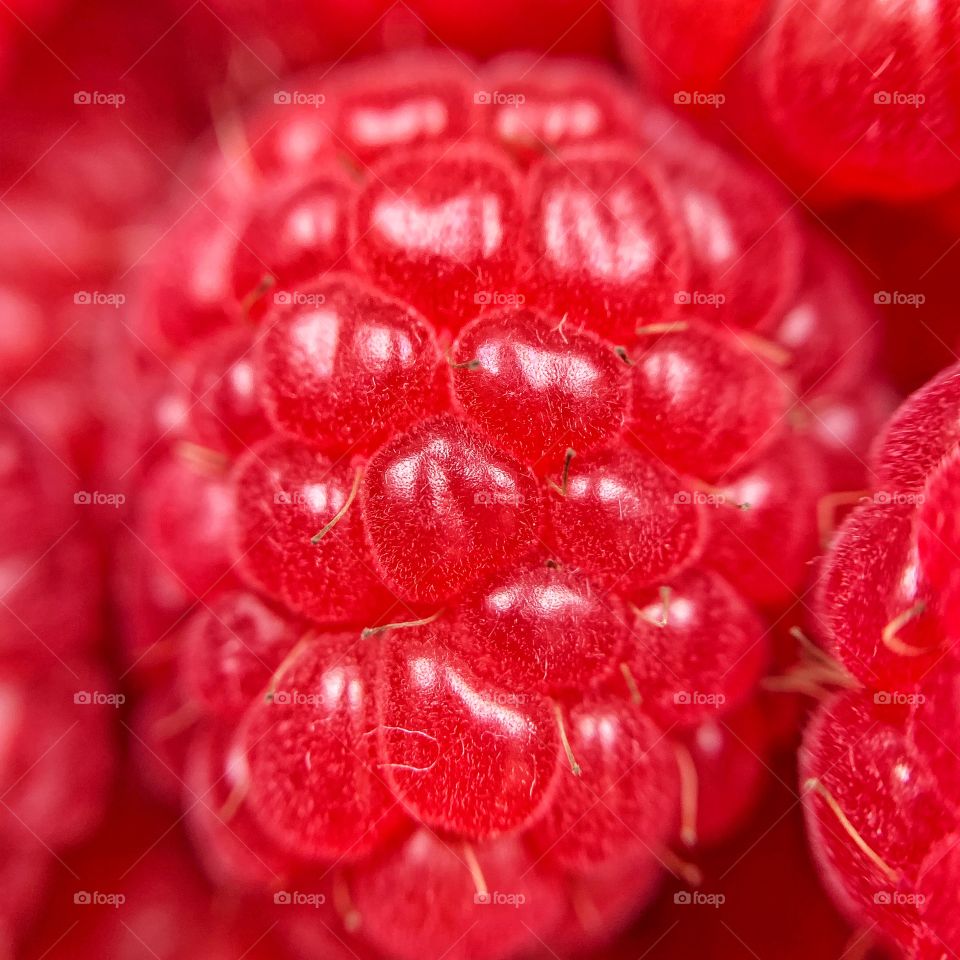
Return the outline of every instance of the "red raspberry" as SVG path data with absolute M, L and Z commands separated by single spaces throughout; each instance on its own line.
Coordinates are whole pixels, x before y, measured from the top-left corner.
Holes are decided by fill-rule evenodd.
M 907 399 L 878 440 L 873 475 L 876 489 L 846 518 L 825 561 L 818 593 L 817 610 L 826 650 L 856 678 L 845 683 L 852 688 L 818 714 L 807 734 L 803 764 L 815 790 L 807 796 L 807 814 L 813 829 L 813 843 L 830 888 L 852 919 L 872 919 L 910 957 L 935 957 L 956 940 L 956 904 L 951 885 L 956 859 L 938 840 L 955 837 L 960 823 L 956 794 L 960 783 L 960 747 L 956 719 L 960 703 L 960 664 L 951 643 L 958 620 L 956 569 L 958 509 L 956 490 L 960 373 L 953 366 Z
M 821 389 L 821 380 L 854 391 L 871 339 L 854 296 L 836 296 L 836 335 L 824 304 L 850 283 L 827 249 L 798 288 L 807 235 L 766 181 L 682 127 L 673 134 L 600 69 L 512 57 L 483 68 L 405 56 L 290 81 L 290 88 L 326 92 L 310 108 L 278 101 L 236 121 L 252 148 L 242 176 L 228 174 L 234 155 L 209 160 L 216 214 L 186 218 L 159 253 L 144 283 L 143 337 L 178 375 L 178 383 L 146 382 L 138 560 L 131 564 L 132 651 L 150 682 L 143 739 L 177 771 L 185 765 L 189 796 L 213 796 L 188 814 L 205 863 L 220 882 L 258 888 L 287 873 L 339 890 L 330 922 L 392 956 L 508 957 L 547 933 L 582 947 L 614 931 L 573 917 L 578 897 L 610 894 L 609 922 L 626 922 L 626 892 L 648 897 L 654 861 L 672 840 L 720 839 L 758 794 L 758 771 L 769 745 L 753 701 L 770 646 L 760 610 L 796 596 L 816 546 L 816 501 L 827 490 L 826 456 L 844 468 L 837 441 L 813 409 L 855 400 Z M 316 933 L 291 915 L 283 934 L 308 954 L 321 949 Z M 196 728 L 162 745 L 160 706 Z M 834 442 L 806 430 L 798 405 Z M 499 908 L 523 894 L 526 913 Z M 689 161 L 691 143 L 710 161 Z
M 0 637 L 0 795 L 0 848 L 3 852 L 5 879 L 12 894 L 0 904 L 0 947 L 11 952 L 42 897 L 42 888 L 63 849 L 84 839 L 100 821 L 112 777 L 114 750 L 110 738 L 111 712 L 123 701 L 95 664 L 94 652 L 99 646 L 97 556 L 84 513 L 97 507 L 89 502 L 89 494 L 76 490 L 76 475 L 7 417 L 0 422 L 0 519 L 4 534 L 0 557 Z
M 819 0 L 798 4 L 788 0 L 719 0 L 706 6 L 682 0 L 650 4 L 637 0 L 621 0 L 617 7 L 623 53 L 642 76 L 654 81 L 682 110 L 697 110 L 725 126 L 768 158 L 806 193 L 811 190 L 896 200 L 940 193 L 960 183 L 958 103 L 960 99 L 960 72 L 955 49 L 960 25 L 954 3 L 905 2 L 892 8 L 882 0 L 868 0 L 853 7 L 842 0 Z

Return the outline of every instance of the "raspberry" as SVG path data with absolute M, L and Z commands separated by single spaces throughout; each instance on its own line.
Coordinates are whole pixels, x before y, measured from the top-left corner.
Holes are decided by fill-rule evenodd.
M 8 416 L 0 419 L 0 510 L 4 536 L 0 556 L 2 611 L 0 618 L 0 788 L 0 847 L 11 894 L 0 907 L 0 947 L 12 952 L 35 908 L 42 900 L 46 879 L 65 848 L 84 839 L 97 825 L 105 807 L 113 772 L 114 751 L 110 733 L 110 708 L 103 700 L 111 686 L 96 664 L 99 644 L 97 553 L 83 514 L 89 506 L 74 507 L 75 473 L 65 464 L 57 463 L 46 449 Z
M 852 918 L 873 920 L 900 949 L 916 957 L 937 957 L 956 937 L 950 881 L 955 859 L 938 841 L 956 834 L 958 824 L 957 789 L 960 779 L 956 714 L 960 700 L 960 666 L 950 644 L 957 613 L 954 579 L 956 514 L 954 481 L 957 465 L 955 413 L 960 395 L 956 368 L 950 368 L 906 400 L 881 435 L 874 459 L 875 493 L 847 516 L 825 560 L 818 591 L 817 611 L 826 649 L 860 682 L 820 712 L 806 736 L 806 764 L 816 791 L 807 797 L 807 815 L 813 826 L 813 841 L 832 891 Z
M 681 126 L 674 132 L 601 69 L 509 56 L 478 73 L 440 55 L 385 58 L 290 82 L 326 93 L 314 109 L 279 101 L 234 118 L 251 150 L 240 176 L 232 153 L 203 163 L 215 213 L 185 218 L 157 252 L 144 283 L 139 334 L 184 383 L 144 376 L 140 451 L 143 486 L 129 577 L 130 654 L 147 689 L 142 739 L 187 781 L 190 828 L 217 882 L 256 890 L 290 874 L 337 900 L 325 916 L 347 941 L 401 957 L 447 952 L 481 959 L 517 955 L 538 935 L 583 948 L 609 938 L 647 896 L 670 843 L 722 839 L 757 796 L 762 758 L 772 744 L 756 714 L 756 686 L 771 657 L 760 605 L 776 609 L 802 589 L 816 545 L 818 498 L 827 490 L 826 467 L 846 468 L 839 439 L 823 440 L 815 408 L 849 402 L 872 337 L 839 293 L 835 336 L 826 303 L 850 281 L 828 249 L 815 254 L 824 286 L 799 274 L 811 238 L 764 179 Z M 291 910 L 281 935 L 306 956 L 330 950 L 329 937 Z M 163 740 L 163 714 L 194 724 Z M 501 899 L 524 895 L 530 903 L 510 914 Z M 689 144 L 701 144 L 706 160 L 689 160 Z
M 952 5 L 907 3 L 892 10 L 881 0 L 868 0 L 854 9 L 838 0 L 824 0 L 798 5 L 782 0 L 722 0 L 705 9 L 687 0 L 671 0 L 652 6 L 636 0 L 623 0 L 618 6 L 621 45 L 627 61 L 684 109 L 716 115 L 756 152 L 764 153 L 798 189 L 897 201 L 942 193 L 960 181 L 956 157 L 960 139 L 957 111 L 960 82 L 954 49 L 958 25 Z

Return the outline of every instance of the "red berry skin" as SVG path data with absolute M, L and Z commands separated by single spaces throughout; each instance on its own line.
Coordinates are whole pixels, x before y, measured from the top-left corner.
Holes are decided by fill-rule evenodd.
M 828 488 L 835 491 L 854 490 L 875 486 L 877 480 L 869 466 L 871 444 L 885 426 L 897 404 L 894 392 L 885 382 L 875 380 L 838 394 L 833 393 L 804 402 L 804 411 L 809 418 L 809 431 L 824 457 L 828 479 Z
M 667 594 L 649 587 L 632 598 L 635 615 L 624 659 L 646 712 L 666 730 L 674 725 L 695 726 L 739 706 L 749 697 L 770 658 L 762 623 L 752 608 L 720 575 L 704 569 L 692 569 L 670 583 Z M 621 697 L 633 694 L 623 675 L 616 674 L 607 685 Z
M 228 729 L 211 727 L 200 730 L 191 740 L 184 776 L 183 789 L 188 828 L 207 873 L 218 883 L 229 887 L 259 889 L 274 886 L 303 865 L 303 861 L 280 847 L 264 835 L 245 802 L 234 809 L 238 780 L 243 770 L 243 755 L 230 745 Z
M 760 800 L 769 776 L 767 761 L 770 717 L 754 703 L 750 702 L 724 716 L 706 720 L 697 727 L 684 731 L 681 742 L 689 752 L 696 772 L 696 839 L 698 846 L 707 847 L 724 840 L 747 821 Z
M 756 331 L 787 351 L 789 355 L 782 372 L 794 380 L 798 394 L 808 397 L 858 388 L 871 368 L 877 349 L 878 315 L 869 303 L 869 297 L 841 262 L 841 252 L 814 236 L 806 243 L 799 289 L 786 307 L 769 315 L 757 325 Z
M 264 182 L 281 182 L 287 178 L 302 180 L 315 174 L 318 169 L 332 170 L 338 147 L 331 131 L 337 106 L 335 98 L 324 93 L 324 102 L 315 104 L 286 103 L 278 106 L 273 102 L 262 105 L 245 122 L 244 139 L 251 163 Z M 239 165 L 235 159 L 230 166 Z
M 384 581 L 402 598 L 435 604 L 458 593 L 471 582 L 502 567 L 531 549 L 537 541 L 542 499 L 534 477 L 461 422 L 446 414 L 419 423 L 407 433 L 396 435 L 368 462 L 361 489 L 364 520 L 377 567 Z
M 726 331 L 713 329 L 703 323 L 691 321 L 678 324 L 676 329 L 642 336 L 632 352 L 633 405 L 626 436 L 645 453 L 663 460 L 675 470 L 711 481 L 753 460 L 781 433 L 790 393 L 785 382 L 769 361 L 763 359 Z
M 156 558 L 170 569 L 190 594 L 201 598 L 226 577 L 230 566 L 227 544 L 233 512 L 231 491 L 225 477 L 176 457 L 154 466 L 141 493 L 143 516 L 141 535 L 143 542 Z
M 770 25 L 756 51 L 761 89 L 784 145 L 811 169 L 829 171 L 830 182 L 861 194 L 876 193 L 893 198 L 928 196 L 947 189 L 960 179 L 956 156 L 960 149 L 960 128 L 952 51 L 957 41 L 957 20 L 952 4 L 904 3 L 892 8 L 878 0 L 871 0 L 854 10 L 839 0 L 819 0 L 799 8 L 781 0 L 772 5 Z
M 960 571 L 957 559 L 960 552 L 960 461 L 960 452 L 954 450 L 929 477 L 920 502 L 916 524 L 916 542 L 919 567 L 935 601 L 937 614 L 948 636 L 956 636 L 960 621 Z
M 252 700 L 265 689 L 274 671 L 307 630 L 307 626 L 276 611 L 251 591 L 232 590 L 223 593 L 192 615 L 180 633 L 180 680 L 188 697 L 208 714 L 226 720 L 238 720 Z
M 929 851 L 920 867 L 917 888 L 921 898 L 919 907 L 923 925 L 920 940 L 910 960 L 937 960 L 941 957 L 960 953 L 960 864 L 960 835 L 954 833 L 945 837 Z
M 766 449 L 756 462 L 717 481 L 720 494 L 709 513 L 711 536 L 703 554 L 715 568 L 722 571 L 742 595 L 763 606 L 781 603 L 793 596 L 809 576 L 808 559 L 817 553 L 817 506 L 819 498 L 827 490 L 825 469 L 819 449 L 806 438 L 788 431 Z
M 652 4 L 637 0 L 618 0 L 615 19 L 620 33 L 623 54 L 639 74 L 656 81 L 666 94 L 675 95 L 679 84 L 686 90 L 706 92 L 718 89 L 747 44 L 752 31 L 763 15 L 769 0 L 718 0 L 706 5 L 693 0 L 673 0 Z
M 670 579 L 699 559 L 705 533 L 703 512 L 678 477 L 659 463 L 623 447 L 573 458 L 570 464 L 564 493 L 562 475 L 554 478 L 548 497 L 551 533 L 562 562 L 569 561 L 603 586 L 621 592 Z
M 257 394 L 254 364 L 254 338 L 248 330 L 228 330 L 204 341 L 189 357 L 189 392 L 185 399 L 189 406 L 190 436 L 202 445 L 231 456 L 239 454 L 269 433 L 269 425 Z
M 889 423 L 877 445 L 874 469 L 884 490 L 903 494 L 922 490 L 928 476 L 942 459 L 950 453 L 960 439 L 960 364 L 955 364 L 919 389 L 904 402 Z
M 402 815 L 377 766 L 376 711 L 374 702 L 375 662 L 369 642 L 354 634 L 326 634 L 305 640 L 303 647 L 295 651 L 275 675 L 264 698 L 251 704 L 237 733 L 236 748 L 243 753 L 248 789 L 245 804 L 262 831 L 291 856 L 321 860 L 357 860 L 374 849 L 402 823 Z
M 546 941 L 549 948 L 559 956 L 581 955 L 591 951 L 595 956 L 600 949 L 615 942 L 623 930 L 647 908 L 658 892 L 663 875 L 662 865 L 657 856 L 645 851 L 631 858 L 617 857 L 609 862 L 574 871 L 566 871 L 564 875 L 568 904 L 565 918 Z
M 960 729 L 956 721 L 960 706 L 960 673 L 955 652 L 951 650 L 933 667 L 916 687 L 910 689 L 905 699 L 910 702 L 909 735 L 917 749 L 935 771 L 943 789 L 946 803 L 955 810 L 960 810 Z
M 609 347 L 590 333 L 565 330 L 563 326 L 529 310 L 504 310 L 480 317 L 462 329 L 452 347 L 452 382 L 457 406 L 487 437 L 541 473 L 558 469 L 568 448 L 580 454 L 615 441 L 622 430 L 629 406 L 628 369 Z
M 481 77 L 484 95 L 477 111 L 488 138 L 502 146 L 525 166 L 549 153 L 579 145 L 628 138 L 631 134 L 627 118 L 634 104 L 625 89 L 619 86 L 605 70 L 592 70 L 586 62 L 548 59 L 525 53 L 509 53 L 482 66 Z
M 660 322 L 672 311 L 676 292 L 685 288 L 687 272 L 687 251 L 677 219 L 662 183 L 637 163 L 634 153 L 619 146 L 574 147 L 532 167 L 527 181 L 529 216 L 525 225 L 523 254 L 526 268 L 523 285 L 528 304 L 620 343 L 632 339 L 635 329 L 649 323 Z
M 818 585 L 817 602 L 819 618 L 828 651 L 869 688 L 893 695 L 920 679 L 942 655 L 943 633 L 933 608 L 933 595 L 920 567 L 913 532 L 914 504 L 887 503 L 880 492 L 846 518 L 828 556 Z M 884 642 L 885 631 L 891 639 Z
M 3 725 L 0 734 L 0 791 L 4 797 L 0 817 L 0 836 L 30 841 L 36 845 L 35 856 L 58 849 L 79 842 L 95 828 L 107 801 L 113 770 L 110 706 L 76 700 L 78 690 L 106 690 L 106 677 L 76 662 L 51 671 L 44 662 L 22 656 L 4 663 L 0 687 L 0 703 L 3 707 Z
M 477 957 L 506 960 L 529 944 L 531 936 L 544 936 L 558 919 L 563 906 L 563 893 L 553 878 L 542 872 L 517 838 L 502 838 L 473 849 L 453 839 L 445 840 L 427 829 L 418 829 L 399 847 L 386 850 L 352 870 L 351 899 L 362 917 L 365 936 L 386 955 L 403 960 L 421 960 L 425 957 L 443 957 L 449 960 L 472 960 Z M 487 889 L 478 888 L 470 870 L 473 856 Z
M 237 212 L 210 208 L 205 204 L 189 213 L 157 247 L 146 287 L 148 325 L 147 334 L 152 338 L 159 337 L 162 344 L 181 348 L 228 327 L 239 319 L 239 307 L 232 294 L 231 268 L 239 226 Z
M 515 174 L 501 154 L 483 145 L 464 145 L 454 152 L 440 146 L 396 153 L 374 167 L 356 202 L 352 219 L 351 250 L 355 266 L 376 281 L 380 287 L 409 303 L 435 324 L 458 327 L 479 313 L 483 305 L 516 293 L 515 274 L 522 220 L 520 190 Z
M 417 50 L 359 63 L 337 72 L 335 84 L 337 106 L 334 127 L 338 149 L 347 151 L 353 163 L 364 167 L 404 149 L 436 144 L 450 145 L 467 139 L 476 125 L 473 102 L 474 89 L 477 85 L 475 72 L 455 54 Z
M 274 436 L 255 447 L 237 463 L 230 476 L 235 502 L 234 550 L 239 572 L 247 584 L 318 623 L 366 626 L 395 604 L 375 574 L 373 559 L 365 542 L 364 525 L 358 503 L 352 501 L 360 468 L 329 460 L 323 453 L 305 444 Z M 315 544 L 311 539 L 326 528 L 327 532 Z
M 536 844 L 553 860 L 567 867 L 581 868 L 657 849 L 668 838 L 676 823 L 678 787 L 677 765 L 668 741 L 656 726 L 638 708 L 612 699 L 588 698 L 564 711 L 566 731 L 572 753 L 582 771 L 578 777 L 566 766 L 554 800 L 532 832 Z
M 329 270 L 345 266 L 348 241 L 348 207 L 355 189 L 345 176 L 332 171 L 314 177 L 305 183 L 297 180 L 294 187 L 286 185 L 263 199 L 254 211 L 240 236 L 232 266 L 232 283 L 236 299 L 242 303 L 256 293 L 266 278 L 273 278 L 272 287 L 250 305 L 253 316 L 261 317 L 268 303 L 287 302 L 291 290 Z
M 272 423 L 283 433 L 312 442 L 326 451 L 358 453 L 374 450 L 392 433 L 406 428 L 431 411 L 435 413 L 439 357 L 433 332 L 425 320 L 410 308 L 347 276 L 338 276 L 285 296 L 292 302 L 271 314 L 256 357 L 262 401 Z
M 837 902 L 855 923 L 868 917 L 897 942 L 910 942 L 918 921 L 915 899 L 894 897 L 894 892 L 915 892 L 918 868 L 930 847 L 951 828 L 952 816 L 944 806 L 935 778 L 910 743 L 900 723 L 889 722 L 873 703 L 858 690 L 841 694 L 822 706 L 807 729 L 800 755 L 800 782 L 808 787 L 804 799 L 808 832 L 824 880 Z M 854 840 L 821 793 L 810 787 L 813 779 L 827 790 L 852 828 L 897 877 L 887 873 Z
M 431 827 L 472 839 L 484 839 L 521 829 L 541 815 L 552 798 L 559 768 L 559 745 L 555 720 L 547 700 L 533 692 L 512 692 L 477 676 L 463 657 L 451 649 L 450 625 L 440 623 L 429 627 L 397 629 L 388 634 L 383 643 L 378 697 L 380 705 L 380 768 L 410 816 Z
M 457 646 L 479 674 L 511 691 L 536 691 L 549 696 L 568 694 L 579 695 L 608 675 L 627 646 L 630 635 L 627 611 L 616 597 L 600 593 L 583 574 L 542 562 L 503 572 L 462 598 L 458 608 L 458 629 L 453 633 Z
M 651 148 L 676 198 L 676 208 L 685 228 L 690 257 L 690 274 L 687 289 L 682 291 L 679 318 L 684 320 L 692 313 L 732 327 L 752 328 L 781 315 L 796 291 L 803 254 L 801 233 L 787 203 L 772 181 L 765 179 L 759 171 L 750 170 L 708 140 L 687 132 L 660 136 L 657 130 Z

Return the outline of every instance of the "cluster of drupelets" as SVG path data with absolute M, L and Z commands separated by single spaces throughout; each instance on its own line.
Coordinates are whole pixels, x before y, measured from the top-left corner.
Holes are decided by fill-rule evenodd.
M 960 763 L 957 710 L 960 705 L 960 672 L 955 647 L 960 579 L 958 513 L 960 372 L 954 365 L 911 396 L 896 413 L 878 440 L 871 467 L 872 488 L 842 525 L 825 561 L 817 599 L 820 624 L 830 661 L 820 667 L 847 689 L 823 705 L 806 731 L 800 766 L 813 847 L 830 888 L 853 920 L 874 927 L 915 960 L 953 955 L 960 946 L 960 919 L 956 880 L 960 855 L 956 796 Z
M 773 622 L 802 586 L 818 539 L 817 505 L 827 492 L 862 483 L 857 464 L 885 411 L 881 387 L 869 378 L 874 324 L 834 252 L 809 233 L 769 183 L 598 69 L 511 56 L 476 70 L 448 57 L 418 55 L 292 78 L 261 110 L 224 118 L 197 163 L 197 204 L 179 220 L 143 277 L 134 390 L 148 397 L 123 461 L 139 460 L 137 525 L 123 568 L 129 658 L 143 692 L 137 734 L 158 789 L 185 796 L 189 823 L 211 874 L 260 903 L 291 888 L 325 912 L 291 910 L 282 929 L 314 946 L 327 930 L 390 955 L 509 956 L 539 937 L 563 950 L 608 938 L 649 898 L 661 866 L 690 873 L 675 849 L 718 840 L 744 816 L 763 779 L 763 757 L 778 737 L 757 706 L 758 684 L 775 654 Z

